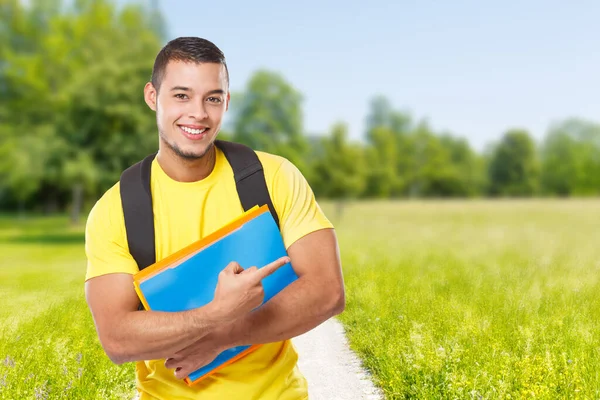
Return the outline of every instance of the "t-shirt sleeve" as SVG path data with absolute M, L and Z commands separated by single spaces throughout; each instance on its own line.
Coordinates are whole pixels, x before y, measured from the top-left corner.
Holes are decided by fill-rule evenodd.
M 298 168 L 288 160 L 284 159 L 274 175 L 273 192 L 273 201 L 279 217 L 281 230 L 283 239 L 286 249 L 299 239 L 308 234 L 321 229 L 329 228 L 333 228 L 332 224 L 328 219 L 317 202 L 311 187 Z
M 125 273 L 134 274 L 139 271 L 137 264 L 129 252 L 125 234 L 124 221 L 117 184 L 99 200 L 91 210 L 86 223 L 85 238 L 85 251 L 87 258 L 87 267 L 85 280 L 102 275 L 114 273 Z

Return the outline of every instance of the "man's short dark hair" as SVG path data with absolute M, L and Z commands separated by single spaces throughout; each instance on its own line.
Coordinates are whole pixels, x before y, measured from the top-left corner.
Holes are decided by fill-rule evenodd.
M 161 50 L 156 57 L 153 69 L 151 81 L 156 90 L 158 91 L 165 74 L 167 64 L 171 61 L 179 61 L 201 63 L 220 63 L 225 67 L 227 83 L 229 86 L 229 76 L 225 57 L 222 51 L 213 43 L 208 40 L 197 37 L 179 37 L 167 43 Z

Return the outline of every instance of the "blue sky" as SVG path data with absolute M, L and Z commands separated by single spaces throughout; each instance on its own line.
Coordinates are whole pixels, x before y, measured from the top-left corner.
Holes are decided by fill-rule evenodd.
M 225 52 L 230 70 L 232 91 L 242 89 L 251 74 L 259 68 L 267 68 L 279 72 L 304 95 L 303 109 L 305 131 L 313 133 L 327 132 L 335 121 L 345 121 L 349 125 L 351 137 L 357 139 L 363 135 L 369 100 L 377 93 L 387 96 L 395 108 L 409 112 L 417 119 L 427 118 L 434 129 L 466 137 L 478 151 L 512 127 L 526 128 L 538 139 L 542 138 L 551 123 L 572 116 L 600 121 L 600 1 L 504 1 L 500 2 L 462 1 L 305 1 L 299 2 L 253 1 L 205 2 L 181 0 L 157 0 L 168 24 L 169 39 L 179 36 L 200 36 L 211 40 Z

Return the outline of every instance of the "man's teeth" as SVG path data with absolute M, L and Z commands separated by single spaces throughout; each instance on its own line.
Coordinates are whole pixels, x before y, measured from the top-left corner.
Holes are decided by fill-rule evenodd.
M 203 133 L 208 128 L 200 129 L 193 129 L 183 126 L 181 126 L 181 129 L 188 133 L 197 135 Z

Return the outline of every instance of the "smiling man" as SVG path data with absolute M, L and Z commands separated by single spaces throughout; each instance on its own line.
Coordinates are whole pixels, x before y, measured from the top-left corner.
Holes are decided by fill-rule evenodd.
M 298 169 L 286 159 L 277 155 L 255 151 L 263 167 L 266 185 L 280 224 L 282 237 L 289 256 L 260 269 L 250 268 L 244 271 L 233 259 L 220 276 L 213 302 L 203 307 L 183 312 L 138 311 L 139 301 L 132 284 L 132 276 L 140 270 L 130 251 L 118 182 L 98 200 L 89 215 L 86 228 L 86 252 L 88 259 L 85 288 L 87 301 L 93 316 L 99 339 L 107 355 L 114 363 L 136 362 L 136 380 L 141 399 L 308 399 L 307 383 L 297 365 L 297 354 L 290 340 L 344 310 L 345 296 L 337 240 L 332 226 L 316 202 L 312 190 Z M 159 141 L 158 152 L 151 164 L 150 183 L 155 232 L 156 260 L 160 260 L 215 231 L 244 212 L 237 193 L 231 165 L 215 142 L 230 100 L 228 71 L 223 53 L 212 43 L 201 38 L 187 37 L 173 40 L 162 49 L 156 59 L 151 80 L 144 88 L 145 101 L 156 114 Z M 224 349 L 247 344 L 265 344 L 258 349 L 189 388 L 182 379 L 189 373 L 210 362 Z M 262 300 L 261 274 L 271 273 L 289 260 L 298 276 L 297 280 L 259 309 L 252 311 Z

